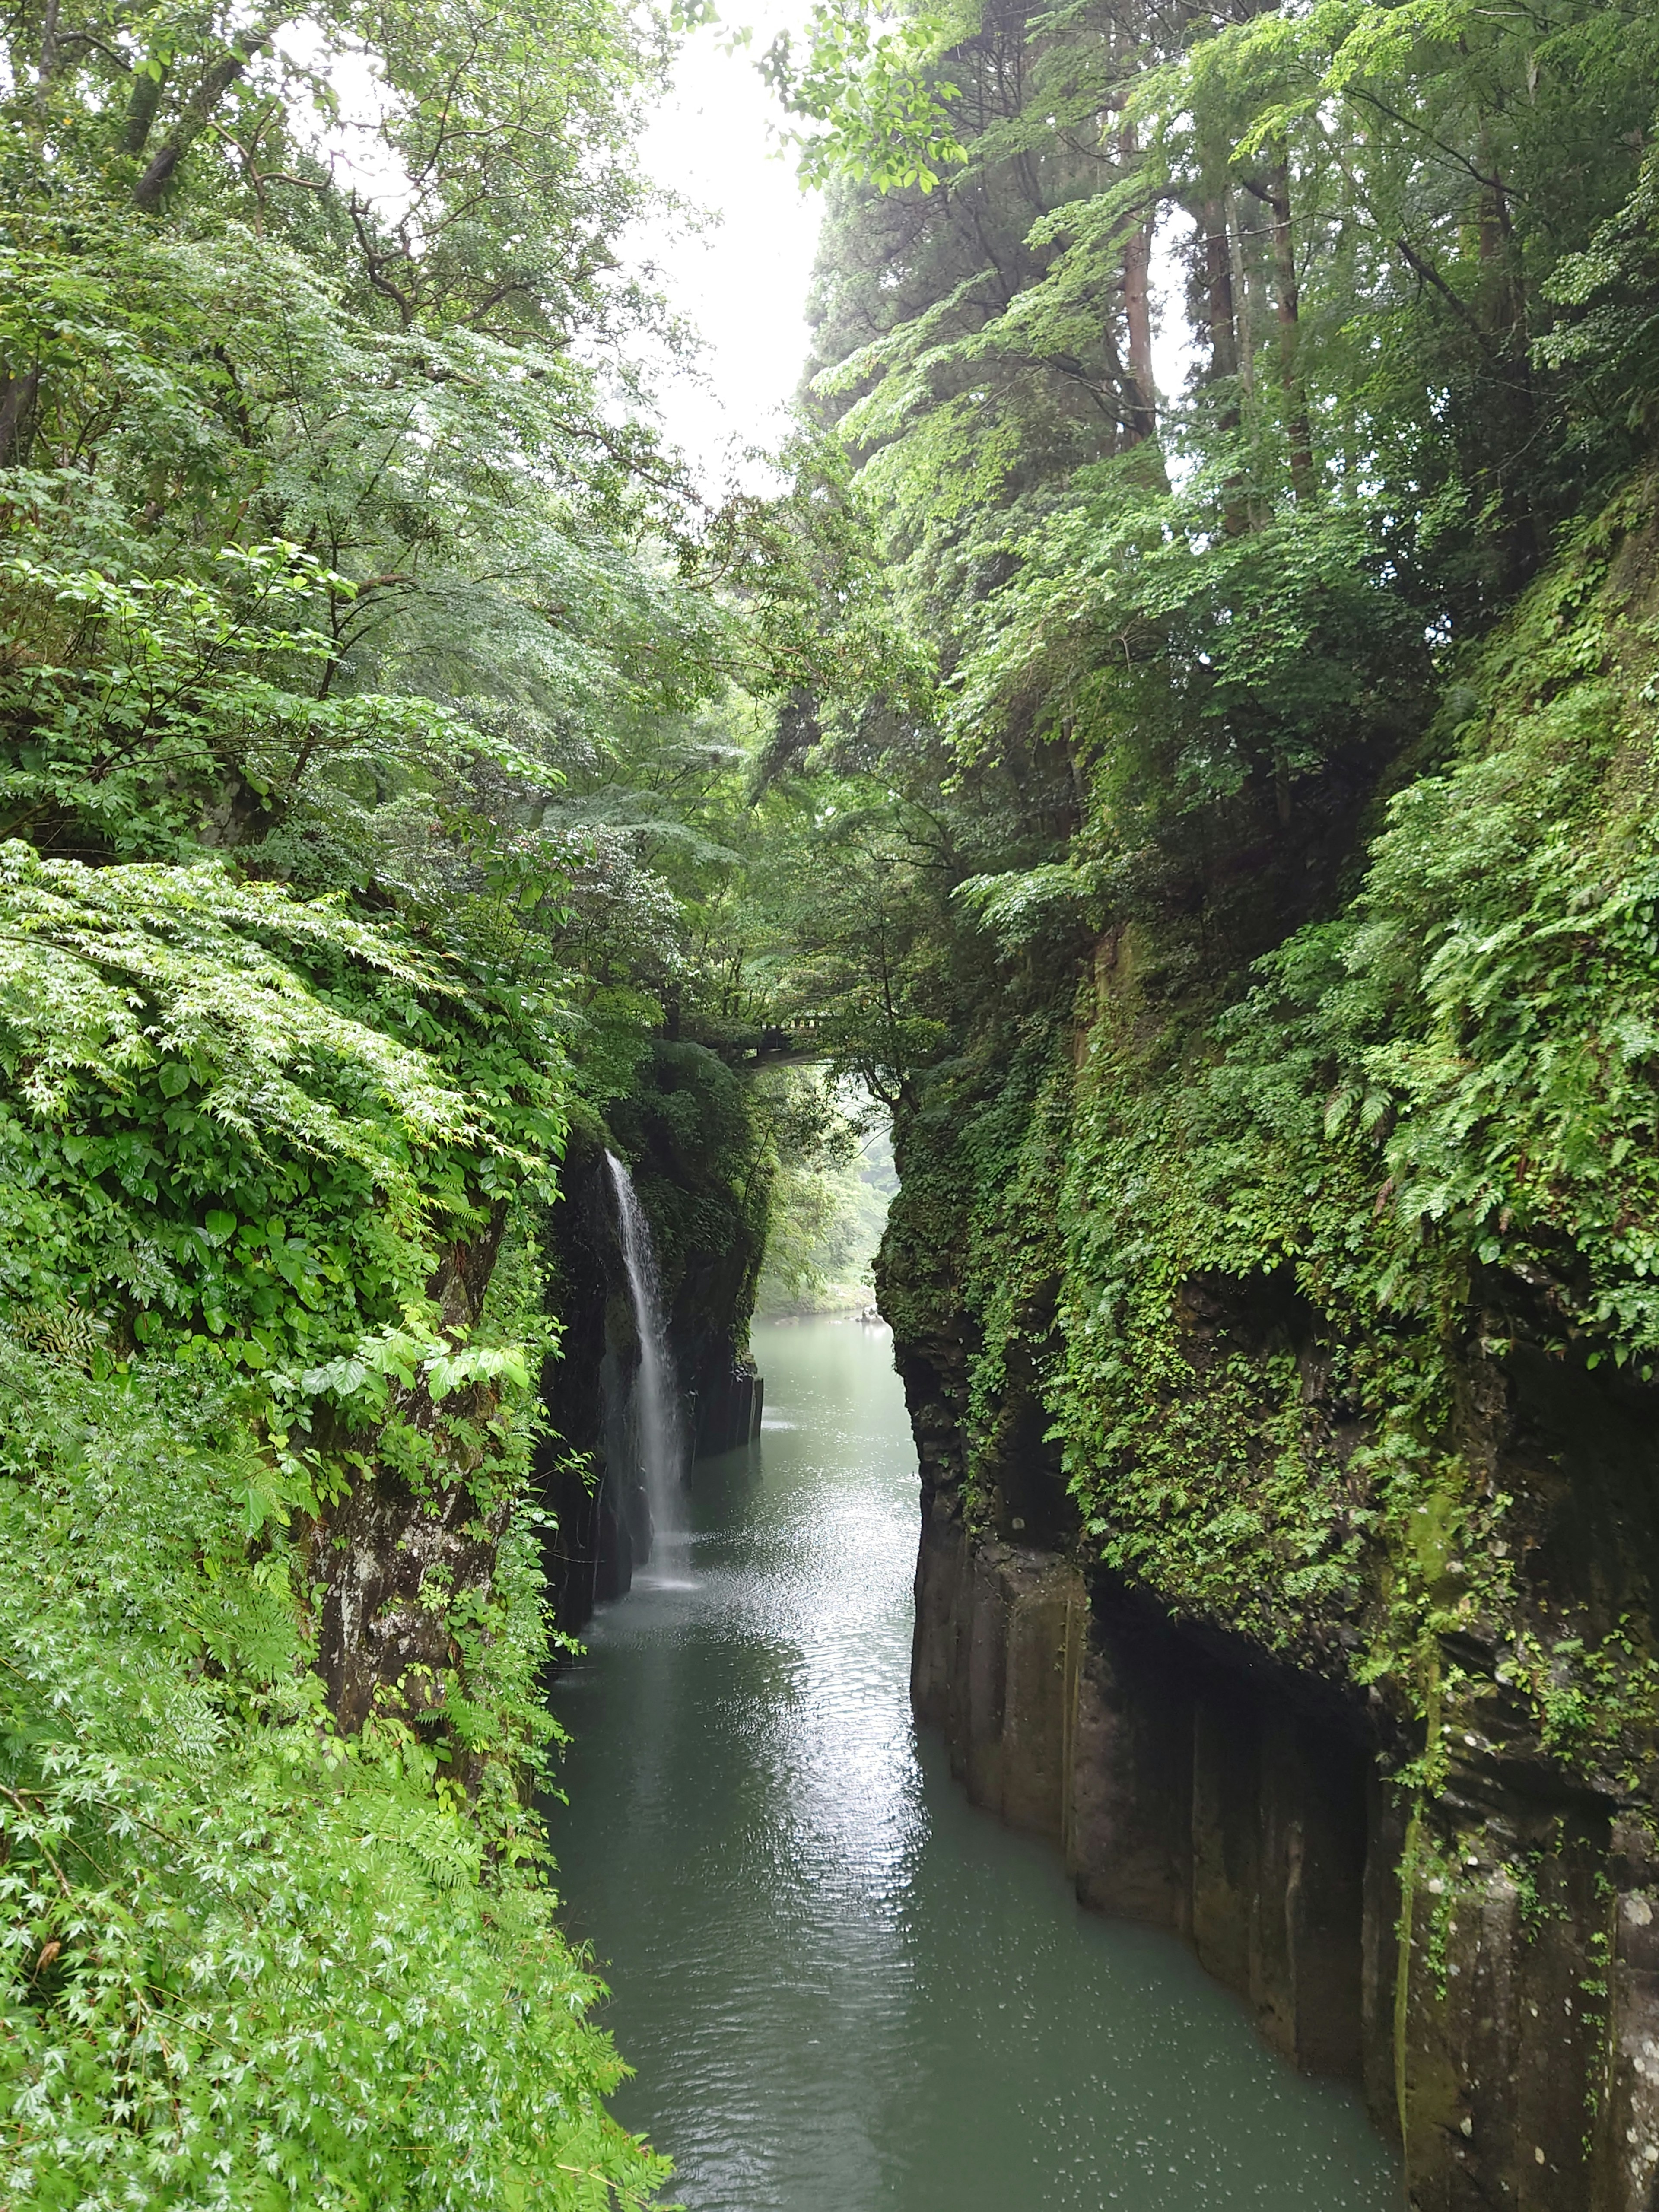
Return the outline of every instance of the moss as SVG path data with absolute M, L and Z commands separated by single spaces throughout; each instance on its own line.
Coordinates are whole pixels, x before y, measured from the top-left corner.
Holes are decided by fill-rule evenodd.
M 1633 1565 L 1623 1626 L 1596 1619 L 1609 1593 L 1577 1589 L 1568 1619 L 1538 1566 L 1545 1507 L 1503 1478 L 1502 1405 L 1514 1400 L 1518 1347 L 1560 1376 L 1613 1370 L 1640 1392 L 1659 1356 L 1659 820 L 1653 805 L 1659 690 L 1659 556 L 1652 483 L 1644 479 L 1575 539 L 1453 686 L 1419 774 L 1394 799 L 1350 904 L 1291 934 L 1224 1003 L 1158 998 L 1156 933 L 1144 924 L 1106 936 L 1072 1018 L 988 1010 L 973 1048 L 936 1073 L 899 1133 L 902 1185 L 882 1266 L 884 1304 L 902 1345 L 952 1347 L 968 1516 L 992 1514 L 1012 1455 L 1045 1434 L 1059 1443 L 1082 1551 L 1163 1602 L 1382 1693 L 1407 1730 L 1409 1786 L 1432 1795 L 1444 1778 L 1440 1725 L 1474 1741 L 1492 1695 L 1520 1698 L 1546 1755 L 1583 1773 L 1636 1775 L 1659 1717 L 1659 1670 L 1646 1647 L 1644 1568 Z
M 711 1050 L 693 1042 L 658 1039 L 628 1095 L 612 1103 L 610 1121 L 650 1219 L 665 1294 L 679 1340 L 697 1340 L 713 1320 L 729 1354 L 745 1345 L 765 1244 L 774 1155 L 769 1134 L 744 1080 Z

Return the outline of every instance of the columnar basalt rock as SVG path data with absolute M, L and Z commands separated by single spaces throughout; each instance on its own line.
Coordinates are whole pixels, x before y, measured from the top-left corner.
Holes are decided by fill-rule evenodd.
M 1542 2212 L 1659 2212 L 1654 1914 L 1659 1828 L 1659 1304 L 1655 1297 L 1653 712 L 1659 618 L 1659 477 L 1632 476 L 1462 660 L 1422 732 L 1389 760 L 1328 751 L 1268 824 L 1265 779 L 1239 810 L 1186 794 L 1164 820 L 1111 762 L 1128 725 L 1102 721 L 1085 756 L 1101 770 L 1063 866 L 1007 878 L 1046 902 L 948 941 L 947 1049 L 908 1075 L 893 1133 L 901 1182 L 877 1272 L 915 1425 L 924 1488 L 917 1690 L 983 1802 L 1052 1805 L 1051 1744 L 1068 1746 L 1058 1827 L 1085 1900 L 1178 1929 L 1296 2063 L 1356 2075 L 1401 2156 L 1418 2212 L 1524 2205 Z M 1060 1627 L 1036 1595 L 1080 1588 Z
M 1366 1929 L 1367 1763 L 1360 1743 L 1297 1711 L 1276 1689 L 1231 1675 L 1142 1613 L 1092 1593 L 1070 1559 L 994 1542 L 976 1543 L 937 1498 L 926 1517 L 918 1577 L 914 1682 L 918 1717 L 942 1730 L 973 1801 L 1060 1844 L 1085 1905 L 1180 1932 L 1211 1972 L 1251 2002 L 1267 2039 L 1306 2070 L 1362 2076 Z M 1387 2006 L 1393 1985 L 1383 1979 L 1372 2002 Z
M 933 1360 L 902 1349 L 925 1466 L 912 1683 L 918 1718 L 941 1731 L 972 1801 L 1057 1844 L 1085 1905 L 1173 1930 L 1249 2005 L 1265 2039 L 1297 2068 L 1360 2083 L 1377 2125 L 1400 2143 L 1414 2212 L 1468 2212 L 1499 2204 L 1532 2212 L 1651 2212 L 1659 2201 L 1659 1869 L 1640 1810 L 1544 1783 L 1545 1764 L 1468 1732 L 1434 1790 L 1416 1793 L 1389 1779 L 1410 1748 L 1397 1719 L 1350 1688 L 1285 1665 L 1243 1639 L 1173 1620 L 1150 1599 L 1057 1552 L 970 1528 L 962 1507 L 959 1442 Z
M 694 1449 L 698 1456 L 713 1455 L 744 1446 L 759 1434 L 763 1408 L 764 1382 L 746 1354 L 721 1359 L 717 1353 L 705 1370 L 694 1401 Z
M 1073 1675 L 1079 1626 L 1086 1605 L 1080 1578 L 1067 1561 L 1001 1545 L 974 1546 L 942 1508 L 928 1517 L 918 1577 L 913 1692 L 919 1716 L 944 1730 L 956 1770 L 975 1802 L 998 1811 L 1012 1826 L 1064 1840 L 1066 1831 L 1076 1695 Z

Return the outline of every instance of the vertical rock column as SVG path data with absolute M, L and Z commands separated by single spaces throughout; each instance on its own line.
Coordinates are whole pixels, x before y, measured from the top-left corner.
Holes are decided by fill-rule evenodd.
M 1068 1558 L 971 1538 L 937 1492 L 927 1509 L 919 1565 L 913 1689 L 919 1718 L 940 1729 L 973 1802 L 1062 1845 L 1082 1902 L 1102 1911 L 1169 1928 L 1189 1940 L 1208 1970 L 1251 2002 L 1267 2039 L 1304 2069 L 1361 2077 L 1367 1990 L 1364 1960 L 1367 1762 L 1362 1747 L 1193 1654 L 1168 1627 L 1129 1607 L 1103 1611 Z M 1392 2007 L 1392 1982 L 1373 1979 L 1371 2004 Z
M 1659 2201 L 1659 1942 L 1656 1942 L 1656 1872 L 1642 1829 L 1593 1806 L 1492 1789 L 1491 1777 L 1453 1773 L 1443 1797 L 1423 1816 L 1403 1852 L 1409 1901 L 1401 1952 L 1410 1960 L 1396 2053 L 1410 2195 L 1418 2212 L 1461 2212 L 1497 2203 L 1521 2212 L 1650 2212 Z
M 912 1692 L 919 1718 L 941 1729 L 950 1749 L 952 1766 L 975 1803 L 997 1812 L 1012 1825 L 1063 1842 L 1067 1825 L 1077 1641 L 1087 1602 L 1080 1576 L 1068 1560 L 995 1543 L 972 1545 L 942 1498 L 935 1498 L 927 1513 L 918 1571 Z
M 1470 1760 L 1417 1815 L 1381 1778 L 1359 1734 L 1292 1700 L 1273 1680 L 1227 1664 L 1144 1604 L 1088 1586 L 1067 1557 L 969 1537 L 943 1490 L 927 1506 L 919 1563 L 913 1686 L 919 1718 L 941 1729 L 973 1802 L 1060 1844 L 1085 1905 L 1182 1934 L 1209 1971 L 1249 2002 L 1267 2039 L 1301 2069 L 1361 2081 L 1377 2124 L 1402 2136 L 1413 2212 L 1659 2212 L 1659 1869 L 1650 1830 L 1634 1814 L 1522 1787 L 1528 1778 Z
M 1250 2002 L 1265 2038 L 1303 2070 L 1360 2078 L 1363 2069 L 1364 1875 L 1367 1854 L 1366 1760 L 1362 1748 L 1263 1689 L 1199 1659 L 1169 1630 L 1131 1608 L 1096 1607 L 1087 1617 L 1086 1647 L 1078 1672 L 1067 1856 L 1083 1901 L 1104 1911 L 1170 1928 L 1188 1938 L 1207 1970 Z

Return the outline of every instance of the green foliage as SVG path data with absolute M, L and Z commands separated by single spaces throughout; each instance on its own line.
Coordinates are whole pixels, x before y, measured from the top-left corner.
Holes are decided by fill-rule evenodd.
M 1553 273 L 1547 289 L 1553 301 L 1568 312 L 1540 344 L 1547 363 L 1586 380 L 1596 404 L 1586 428 L 1601 421 L 1638 434 L 1651 432 L 1655 390 L 1659 387 L 1659 319 L 1654 307 L 1656 258 L 1659 258 L 1659 162 L 1650 152 L 1629 199 L 1599 229 L 1583 252 L 1566 257 Z
M 518 1193 L 549 1188 L 562 1132 L 560 1057 L 546 996 L 274 885 L 240 881 L 217 862 L 93 869 L 7 846 L 1 1042 L 9 1152 L 0 1353 L 0 1664 L 9 1972 L 6 2079 L 12 2185 L 39 2203 L 592 2203 L 641 2201 L 658 2170 L 602 2112 L 618 2064 L 581 2014 L 598 1988 L 556 1933 L 528 1790 L 546 1768 L 540 1678 L 548 1647 L 534 1520 L 524 1508 L 533 1281 L 475 1316 L 453 1305 L 440 1254 L 476 1238 Z M 419 1583 L 450 1664 L 405 1670 L 351 1735 L 336 1725 L 321 1666 L 331 1522 L 390 1476 L 414 1521 L 464 1490 L 487 1571 L 459 1578 L 435 1558 Z
M 781 517 L 740 499 L 709 514 L 648 422 L 635 341 L 684 338 L 620 269 L 615 241 L 647 201 L 631 143 L 667 52 L 661 24 L 599 0 L 422 1 L 295 18 L 25 0 L 0 33 L 0 1857 L 6 1904 L 5 2198 L 44 2204 L 592 2206 L 642 2203 L 665 2167 L 605 2115 L 621 2063 L 586 2015 L 600 1987 L 559 1935 L 533 1793 L 550 1780 L 532 1381 L 560 1340 L 530 1224 L 556 1195 L 567 1120 L 641 1091 L 682 1260 L 714 1243 L 741 1328 L 764 1234 L 769 1156 L 735 1075 L 701 1043 L 650 1045 L 666 1013 L 726 1034 L 754 1017 L 738 897 L 759 710 L 732 688 L 785 689 L 830 660 L 818 586 L 846 586 L 836 647 L 856 662 L 878 629 L 850 506 L 822 456 Z
M 559 1142 L 556 1046 L 538 1000 L 522 992 L 507 1006 L 467 995 L 467 975 L 332 907 L 298 903 L 278 886 L 239 883 L 216 863 L 91 870 L 75 861 L 41 862 L 15 842 L 4 848 L 6 909 L 0 928 L 0 1061 L 8 1085 L 6 1206 L 0 1283 L 15 1306 L 103 1310 L 129 1340 L 173 1340 L 255 1368 L 330 1354 L 420 1304 L 439 1238 L 530 1174 Z M 466 1094 L 445 1078 L 444 1058 L 469 1062 Z
M 642 2203 L 659 2171 L 605 2115 L 600 2100 L 621 2070 L 606 2039 L 583 2018 L 599 1987 L 559 1936 L 537 1869 L 537 1826 L 509 1792 L 477 1820 L 438 1789 L 431 1747 L 387 1725 L 349 1742 L 332 1729 L 303 1626 L 304 1553 L 280 1534 L 249 1540 L 240 1500 L 262 1478 L 262 1455 L 234 1395 L 191 1368 L 161 1362 L 96 1382 L 0 1334 L 0 1826 L 6 1844 L 5 2188 L 21 2201 L 44 2205 L 591 2206 Z M 544 1649 L 538 1572 L 527 1534 L 504 1557 L 495 1600 L 477 1621 L 478 1691 L 524 1710 Z
M 1059 1446 L 1086 1552 L 1180 1612 L 1226 1623 L 1305 1663 L 1388 1687 L 1408 1711 L 1477 1712 L 1492 1687 L 1443 1653 L 1448 1636 L 1494 1641 L 1498 1681 L 1527 1699 L 1545 1750 L 1582 1768 L 1634 1777 L 1656 1712 L 1653 1661 L 1643 1635 L 1534 1620 L 1520 1574 L 1527 1504 L 1494 1487 L 1462 1411 L 1471 1357 L 1498 1362 L 1540 1334 L 1581 1370 L 1605 1361 L 1650 1378 L 1659 1347 L 1650 1237 L 1656 1212 L 1651 1061 L 1659 1012 L 1651 817 L 1653 494 L 1644 480 L 1583 532 L 1464 672 L 1440 732 L 1440 765 L 1401 790 L 1351 902 L 1289 937 L 1230 1000 L 1170 1003 L 1135 927 L 1109 937 L 1076 1007 L 1014 1038 L 1006 1018 L 964 1058 L 930 1073 L 901 1133 L 905 1180 L 884 1263 L 895 1326 L 925 1342 L 958 1298 L 973 1328 L 965 1413 L 969 1510 L 988 1510 L 1022 1401 L 1036 1395 Z M 1434 1727 L 1412 1781 L 1437 1788 L 1447 1754 Z
M 781 33 L 762 63 L 762 70 L 788 110 L 821 125 L 817 131 L 799 135 L 803 181 L 819 184 L 842 173 L 866 179 L 880 191 L 909 186 L 928 194 L 937 186 L 945 169 L 968 158 L 952 129 L 949 108 L 961 95 L 956 84 L 939 78 L 932 64 L 949 33 L 946 24 L 912 14 L 874 32 L 861 9 L 818 9 L 808 27 L 805 64 L 797 64 L 790 33 Z
M 1218 22 L 1087 3 L 1036 18 L 988 10 L 939 52 L 963 161 L 939 191 L 878 189 L 844 148 L 817 304 L 814 394 L 878 514 L 897 617 L 939 672 L 931 697 L 837 702 L 791 763 L 809 848 L 836 882 L 796 924 L 795 986 L 837 1051 L 892 1100 L 903 1181 L 881 1261 L 884 1310 L 934 1370 L 960 1431 L 966 1510 L 983 1520 L 1054 1454 L 1086 1558 L 1321 1670 L 1377 1688 L 1418 1726 L 1490 1693 L 1442 1644 L 1461 1635 L 1498 1647 L 1551 1748 L 1588 1766 L 1626 1764 L 1653 1702 L 1641 1638 L 1592 1675 L 1577 1655 L 1607 1638 L 1574 1623 L 1553 1673 L 1521 1656 L 1545 1632 L 1518 1502 L 1495 1485 L 1469 1399 L 1479 1365 L 1537 1353 L 1648 1382 L 1656 1352 L 1652 1070 L 1659 975 L 1650 836 L 1652 683 L 1650 283 L 1651 12 L 1584 0 L 1504 18 L 1449 0 L 1384 10 L 1334 3 Z M 1154 389 L 1149 282 L 1157 241 L 1185 274 L 1186 388 Z M 1414 1781 L 1443 1781 L 1438 1719 Z M 860 62 L 839 63 L 853 113 Z
M 1638 154 L 1651 117 L 1646 10 L 1569 0 L 1523 21 L 1455 4 L 1379 11 L 1337 3 L 1305 11 L 1257 10 L 1232 26 L 1085 4 L 1034 20 L 989 10 L 949 52 L 966 166 L 940 194 L 840 188 L 819 295 L 815 393 L 860 465 L 904 617 L 945 672 L 941 726 L 970 757 L 1057 739 L 1103 765 L 1096 822 L 1132 849 L 1170 843 L 1182 817 L 1224 805 L 1318 809 L 1333 781 L 1368 781 L 1430 711 L 1437 648 L 1494 620 L 1543 557 L 1550 533 L 1640 457 L 1638 390 L 1652 364 L 1641 303 L 1649 210 Z M 1147 273 L 1155 230 L 1188 271 L 1187 320 L 1195 357 L 1185 392 L 1152 389 Z
M 1377 1438 L 1363 1490 L 1336 1463 L 1291 1486 L 1307 1519 L 1292 1540 L 1298 1559 L 1319 1559 L 1319 1523 L 1363 1533 L 1380 1507 L 1386 1524 L 1434 1474 L 1449 1419 L 1450 1367 L 1487 1269 L 1548 1306 L 1554 1326 L 1597 1358 L 1649 1363 L 1659 1321 L 1648 1292 L 1651 1097 L 1644 1067 L 1659 987 L 1643 813 L 1645 647 L 1610 664 L 1607 644 L 1626 596 L 1608 570 L 1608 533 L 1648 518 L 1626 505 L 1534 593 L 1485 659 L 1486 710 L 1463 721 L 1452 764 L 1401 793 L 1350 915 L 1301 933 L 1269 960 L 1256 990 L 1215 1025 L 1212 1048 L 1153 1094 L 1103 1022 L 1095 1052 L 1103 1081 L 1086 1090 L 1079 1185 L 1122 1191 L 1117 1219 L 1096 1218 L 1073 1250 L 1076 1350 L 1066 1386 L 1074 1464 L 1156 1466 L 1164 1447 L 1101 1429 L 1101 1408 L 1160 1402 L 1142 1376 L 1177 1395 L 1193 1356 L 1167 1334 L 1182 1283 L 1289 1267 L 1328 1330 L 1370 1348 L 1345 1375 L 1340 1358 L 1321 1391 L 1368 1419 Z M 1156 1493 L 1129 1518 L 1146 1557 L 1158 1553 Z M 1426 1559 L 1411 1575 L 1432 1607 L 1441 1576 Z M 1207 1421 L 1228 1394 L 1206 1375 L 1199 1408 Z M 1268 1504 L 1246 1522 L 1269 1531 L 1283 1516 Z M 1121 1496 L 1111 1513 L 1113 1543 L 1126 1544 Z M 1285 1370 L 1291 1408 L 1309 1382 Z M 1478 1605 L 1470 1589 L 1449 1610 L 1468 1616 Z M 1472 1562 L 1482 1542 L 1472 1522 L 1462 1537 Z
M 873 1302 L 872 1264 L 896 1182 L 885 1122 L 868 1100 L 833 1084 L 822 1066 L 776 1070 L 762 1089 L 778 1161 L 771 1193 L 764 1269 L 757 1291 L 757 1310 L 764 1314 L 836 1310 Z
M 666 1306 L 678 1340 L 687 1348 L 713 1337 L 723 1340 L 727 1357 L 744 1346 L 764 1250 L 776 1156 L 769 1117 L 743 1079 L 713 1050 L 690 1040 L 657 1040 L 626 1099 L 617 1102 L 611 1125 L 630 1163 L 641 1200 L 649 1216 Z

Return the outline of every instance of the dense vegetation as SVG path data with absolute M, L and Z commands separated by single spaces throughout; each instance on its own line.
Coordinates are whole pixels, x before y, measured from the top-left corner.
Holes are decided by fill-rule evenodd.
M 7 1901 L 3 2198 L 29 2204 L 607 2205 L 649 2195 L 662 2167 L 604 2112 L 620 2063 L 586 2014 L 598 1985 L 558 1933 L 535 1794 L 549 1778 L 537 1382 L 568 1321 L 556 1231 L 567 1139 L 633 1152 L 670 1267 L 726 1265 L 718 1325 L 741 1345 L 778 1161 L 812 1149 L 824 1115 L 777 1107 L 735 1073 L 762 1006 L 733 890 L 757 830 L 745 765 L 769 699 L 817 665 L 820 586 L 857 602 L 856 545 L 836 479 L 805 450 L 789 498 L 709 507 L 653 430 L 635 357 L 683 341 L 619 262 L 617 237 L 644 204 L 631 142 L 670 48 L 666 26 L 603 0 L 312 11 L 23 3 L 5 15 L 0 191 L 0 1875 Z
M 1568 1427 L 1641 1420 L 1656 1362 L 1654 639 L 1659 313 L 1651 9 L 1572 0 L 1498 12 L 1449 0 L 1212 12 L 1084 3 L 855 34 L 833 9 L 769 63 L 834 192 L 820 270 L 813 405 L 854 459 L 909 644 L 904 689 L 843 695 L 775 753 L 775 773 L 851 791 L 817 835 L 830 892 L 802 932 L 846 1056 L 895 1106 L 902 1187 L 883 1256 L 883 1296 L 918 1391 L 941 1395 L 965 1443 L 964 1510 L 983 1534 L 1034 1528 L 1171 1609 L 1373 1696 L 1407 1780 L 1433 1795 L 1451 1741 L 1482 1741 L 1508 1697 L 1574 1785 L 1631 1800 L 1659 1712 L 1647 1573 L 1629 1549 L 1583 1583 L 1547 1545 L 1550 1476 L 1528 1495 L 1500 1476 L 1506 1392 L 1563 1395 L 1598 1376 Z
M 975 1526 L 1036 1528 L 1164 1602 L 1380 1696 L 1422 1802 L 1481 1646 L 1555 1755 L 1626 1795 L 1658 1680 L 1640 1577 L 1564 1616 L 1528 1573 L 1533 1504 L 1496 1481 L 1478 1376 L 1534 1358 L 1641 1395 L 1659 1352 L 1652 1067 L 1659 1041 L 1659 854 L 1653 836 L 1659 216 L 1652 106 L 1659 20 L 1637 0 L 1158 11 L 1112 1 L 890 24 L 833 8 L 765 64 L 831 185 L 808 415 L 775 498 L 708 506 L 651 429 L 638 342 L 680 343 L 616 252 L 642 194 L 629 149 L 669 33 L 606 0 L 403 0 L 368 15 L 23 0 L 5 15 L 0 128 L 0 1873 L 7 1897 L 6 2197 L 39 2204 L 600 2205 L 644 2200 L 661 2170 L 603 2111 L 619 2062 L 585 2016 L 595 1984 L 559 1936 L 533 1795 L 547 1768 L 537 1379 L 572 1317 L 556 1246 L 563 1154 L 612 1143 L 635 1161 L 672 1273 L 721 1282 L 740 1331 L 781 1188 L 770 1295 L 808 1298 L 855 1255 L 854 1137 L 823 1086 L 744 1070 L 797 1021 L 893 1116 L 902 1182 L 881 1274 L 897 1336 L 952 1399 Z

